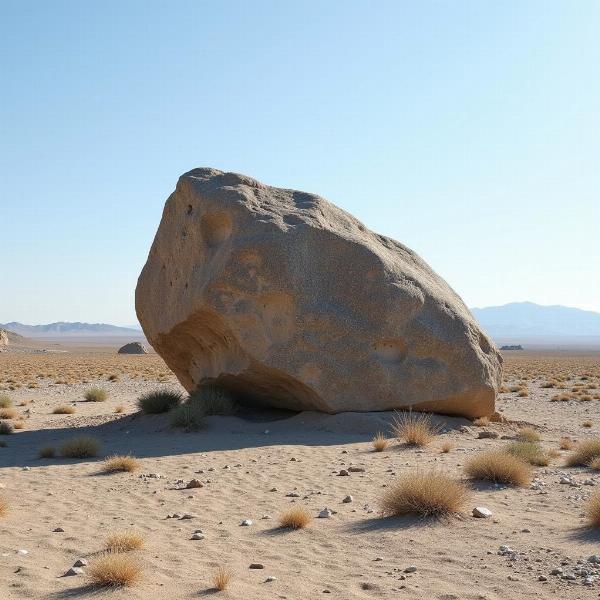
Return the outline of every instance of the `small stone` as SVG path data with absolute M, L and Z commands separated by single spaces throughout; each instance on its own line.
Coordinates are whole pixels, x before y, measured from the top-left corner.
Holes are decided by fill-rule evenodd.
M 83 567 L 88 565 L 88 563 L 87 559 L 81 558 L 79 558 L 74 562 L 73 567 Z
M 24 556 L 29 554 L 29 551 L 24 549 L 19 549 L 17 552 L 17 554 Z
M 318 517 L 319 518 L 330 518 L 332 515 L 333 514 L 331 510 L 327 508 L 325 508 L 319 512 Z
M 480 518 L 490 518 L 492 515 L 492 511 L 485 507 L 480 506 L 482 507 L 475 507 L 472 512 L 473 517 Z
M 205 539 L 205 538 L 204 534 L 200 533 L 193 533 L 191 537 L 191 540 L 201 540 Z
M 24 471 L 30 471 L 31 469 L 31 467 L 27 466 L 25 466 L 21 469 Z
M 342 469 L 341 469 L 338 474 L 338 476 L 349 476 L 349 474 L 348 470 Z
M 249 565 L 249 569 L 264 569 L 264 565 L 260 563 L 252 563 Z
M 187 484 L 185 489 L 200 488 L 204 487 L 204 486 L 200 480 L 196 479 L 192 479 Z
M 497 432 L 488 430 L 483 430 L 478 433 L 478 439 L 495 439 L 499 437 L 499 435 Z
M 65 531 L 62 527 L 58 527 L 54 529 L 53 528 L 53 532 L 63 532 Z
M 538 581 L 543 582 L 547 581 L 549 579 L 546 576 L 542 575 L 541 574 L 538 578 Z
M 185 513 L 187 514 L 184 514 L 180 517 L 182 521 L 183 520 L 187 520 L 195 518 L 194 515 L 188 514 L 190 513 Z
M 344 497 L 343 502 L 344 503 L 349 503 L 353 502 L 353 497 L 352 495 L 348 495 Z
M 286 494 L 286 497 L 290 497 L 297 498 L 301 496 L 298 492 L 294 492 L 294 491 Z
M 413 573 L 417 571 L 417 567 L 413 565 L 410 566 L 404 569 L 404 572 L 407 573 Z
M 272 582 L 277 580 L 278 579 L 274 576 L 268 576 L 265 580 L 265 582 Z
M 71 567 L 65 574 L 65 576 L 73 576 L 80 575 L 84 573 L 83 569 L 78 567 Z
M 351 466 L 347 468 L 349 472 L 365 472 L 365 470 L 363 467 Z
M 253 521 L 249 519 L 246 519 L 242 521 L 240 525 L 243 526 L 249 526 L 253 525 Z

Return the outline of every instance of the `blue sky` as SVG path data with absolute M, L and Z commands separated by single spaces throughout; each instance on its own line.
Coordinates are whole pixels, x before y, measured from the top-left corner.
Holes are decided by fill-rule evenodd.
M 159 222 L 163 204 L 181 173 L 201 165 L 246 173 L 269 184 L 317 192 L 356 215 L 371 228 L 411 246 L 474 307 L 525 299 L 545 304 L 561 304 L 600 310 L 600 3 L 596 1 L 328 1 L 105 1 L 101 2 L 0 0 L 0 237 L 2 241 L 0 322 L 16 320 L 32 323 L 69 319 L 132 324 L 134 287 Z

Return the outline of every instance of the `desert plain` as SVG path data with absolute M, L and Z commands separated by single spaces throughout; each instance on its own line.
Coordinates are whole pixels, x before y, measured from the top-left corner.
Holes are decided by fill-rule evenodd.
M 158 355 L 120 356 L 113 347 L 70 347 L 66 351 L 0 353 L 0 394 L 10 399 L 13 434 L 0 436 L 0 497 L 8 507 L 0 518 L 0 599 L 130 598 L 169 598 L 173 600 L 206 597 L 258 599 L 338 598 L 342 599 L 385 598 L 494 600 L 525 597 L 580 599 L 600 596 L 600 533 L 588 525 L 586 506 L 600 483 L 600 471 L 566 465 L 574 444 L 600 437 L 600 352 L 504 352 L 504 381 L 496 404 L 502 423 L 434 415 L 435 436 L 423 446 L 410 446 L 392 435 L 393 412 L 327 414 L 253 410 L 206 418 L 201 428 L 190 432 L 172 426 L 167 414 L 141 414 L 136 400 L 157 388 L 184 391 Z M 465 483 L 469 495 L 458 515 L 441 519 L 381 516 L 380 501 L 387 488 L 408 474 L 433 469 Z M 524 428 L 534 428 L 549 464 L 533 467 L 530 481 L 522 487 L 475 480 L 468 477 L 464 466 L 475 455 L 510 444 Z M 121 532 L 134 533 L 142 546 L 127 553 L 141 570 L 134 585 L 118 588 L 92 586 L 89 566 L 104 552 L 109 535 Z M 79 434 L 93 436 L 100 446 L 97 456 L 73 459 L 60 457 L 60 445 Z M 294 507 L 304 507 L 313 518 L 304 529 L 281 528 L 279 516 Z M 103 473 L 106 457 L 128 454 L 138 460 L 132 472 Z M 106 391 L 105 401 L 85 401 L 85 392 L 96 386 Z M 381 431 L 390 443 L 381 453 L 373 449 L 372 438 Z M 221 568 L 229 580 L 225 590 L 215 589 L 215 575 Z M 489 508 L 490 518 L 475 518 L 471 512 L 477 507 Z M 57 449 L 54 457 L 40 458 L 42 448 Z M 53 414 L 61 405 L 74 408 L 72 414 Z M 79 559 L 85 564 L 73 575 L 66 575 Z

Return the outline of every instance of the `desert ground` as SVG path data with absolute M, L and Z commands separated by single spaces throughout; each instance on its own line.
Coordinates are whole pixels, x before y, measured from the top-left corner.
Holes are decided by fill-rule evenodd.
M 580 599 L 600 596 L 600 565 L 587 559 L 600 552 L 600 534 L 586 522 L 586 504 L 600 485 L 600 474 L 587 467 L 565 467 L 572 450 L 560 449 L 559 440 L 567 435 L 574 442 L 600 437 L 600 353 L 505 352 L 504 385 L 496 406 L 505 422 L 472 422 L 465 419 L 435 416 L 440 429 L 428 445 L 411 447 L 391 437 L 392 413 L 298 414 L 269 411 L 208 417 L 200 430 L 188 432 L 172 427 L 167 415 L 141 415 L 136 401 L 142 394 L 157 389 L 182 389 L 158 355 L 118 356 L 113 348 L 70 348 L 65 352 L 0 353 L 0 393 L 9 397 L 16 411 L 8 421 L 17 427 L 12 434 L 0 436 L 0 496 L 9 506 L 0 520 L 0 599 L 124 598 L 129 599 L 218 597 L 254 599 L 357 598 L 484 599 L 547 597 Z M 470 495 L 459 515 L 441 519 L 381 516 L 379 501 L 386 488 L 409 473 L 431 468 L 451 475 L 466 484 Z M 506 445 L 527 425 L 537 430 L 550 464 L 533 468 L 533 480 L 523 487 L 470 480 L 463 467 L 472 456 Z M 142 568 L 141 580 L 128 588 L 110 589 L 93 586 L 86 565 L 74 576 L 65 575 L 79 558 L 91 563 L 103 552 L 107 536 L 125 530 L 143 536 L 143 547 L 129 553 Z M 38 458 L 42 447 L 59 447 L 67 440 L 85 432 L 101 443 L 97 458 Z M 298 505 L 306 508 L 314 518 L 305 529 L 292 530 L 279 527 L 279 515 Z M 140 467 L 132 472 L 101 473 L 104 458 L 115 454 L 136 456 Z M 220 566 L 232 574 L 228 589 L 217 592 L 212 579 Z M 84 393 L 92 387 L 102 387 L 108 395 L 104 402 L 85 401 Z M 376 453 L 370 441 L 378 431 L 390 437 L 389 447 Z M 487 507 L 493 515 L 488 519 L 471 516 L 474 507 Z M 52 414 L 59 405 L 75 408 L 73 414 Z M 186 488 L 196 478 L 203 487 Z M 327 507 L 330 518 L 316 518 Z

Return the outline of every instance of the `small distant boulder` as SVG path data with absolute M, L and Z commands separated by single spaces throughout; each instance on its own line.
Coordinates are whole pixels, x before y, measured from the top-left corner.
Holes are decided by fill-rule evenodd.
M 131 342 L 119 348 L 118 353 L 121 354 L 148 354 L 148 350 L 146 346 L 140 342 Z
M 500 350 L 503 351 L 508 351 L 523 350 L 523 346 L 521 345 L 503 345 L 505 346 L 501 346 Z

